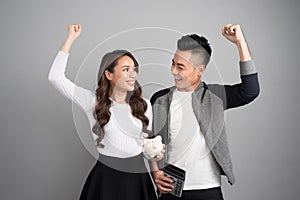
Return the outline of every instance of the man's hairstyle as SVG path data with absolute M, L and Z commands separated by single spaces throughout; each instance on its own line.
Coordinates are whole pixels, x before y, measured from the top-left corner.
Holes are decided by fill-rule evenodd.
M 206 66 L 209 62 L 212 52 L 212 50 L 208 41 L 205 37 L 201 36 L 201 37 L 196 34 L 189 34 L 191 35 L 186 35 L 181 37 L 177 42 L 177 49 L 183 51 L 191 51 L 192 53 L 192 55 L 196 55 L 200 57 L 201 59 L 201 64 L 202 64 Z

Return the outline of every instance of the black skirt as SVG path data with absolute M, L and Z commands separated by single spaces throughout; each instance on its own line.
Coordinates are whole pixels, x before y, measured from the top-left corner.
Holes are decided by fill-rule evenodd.
M 151 178 L 149 172 L 147 172 L 142 154 L 138 154 L 140 155 L 124 159 L 120 158 L 111 157 L 103 155 L 99 155 L 99 159 L 89 174 L 86 181 L 84 185 L 80 196 L 80 200 L 157 200 L 157 198 Z

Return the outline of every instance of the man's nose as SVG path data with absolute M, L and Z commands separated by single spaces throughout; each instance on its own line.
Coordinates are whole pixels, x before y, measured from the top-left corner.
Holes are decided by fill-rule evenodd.
M 174 75 L 178 75 L 178 69 L 177 71 L 176 67 L 171 67 L 171 73 Z

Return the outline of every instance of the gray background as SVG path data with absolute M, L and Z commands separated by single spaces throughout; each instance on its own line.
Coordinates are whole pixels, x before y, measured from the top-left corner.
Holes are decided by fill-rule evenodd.
M 77 199 L 86 177 L 95 162 L 93 155 L 95 150 L 85 146 L 92 146 L 88 139 L 83 144 L 81 139 L 82 132 L 86 131 L 86 120 L 80 118 L 80 111 L 61 95 L 48 83 L 47 76 L 52 62 L 66 35 L 68 23 L 82 23 L 83 33 L 72 49 L 67 75 L 74 81 L 81 64 L 91 50 L 98 44 L 113 35 L 132 28 L 153 26 L 173 29 L 183 33 L 197 33 L 206 35 L 213 46 L 213 58 L 223 79 L 216 77 L 215 82 L 234 83 L 239 81 L 237 62 L 238 56 L 236 48 L 222 37 L 220 31 L 222 26 L 228 23 L 241 23 L 258 69 L 261 87 L 261 95 L 252 104 L 226 112 L 227 129 L 237 181 L 232 187 L 223 178 L 223 188 L 225 199 L 238 200 L 256 199 L 265 200 L 298 199 L 300 171 L 299 145 L 300 141 L 299 128 L 300 107 L 298 105 L 300 96 L 298 86 L 299 67 L 298 62 L 300 48 L 299 1 L 295 0 L 281 1 L 242 1 L 238 0 L 218 1 L 132 1 L 122 2 L 112 1 L 108 2 L 94 1 L 78 2 L 61 0 L 47 1 L 17 1 L 1 0 L 0 5 L 1 45 L 0 92 L 0 159 L 0 200 L 32 199 L 55 200 Z M 162 73 L 152 70 L 140 76 L 155 82 L 157 74 L 169 75 L 169 71 L 164 69 Z M 159 41 L 170 48 L 176 47 L 164 42 L 174 38 L 163 35 L 161 39 L 156 38 L 149 40 L 155 44 Z M 80 85 L 94 87 L 88 84 L 95 78 L 79 77 Z M 142 52 L 138 58 L 141 64 L 148 64 L 145 60 L 151 53 Z M 169 65 L 171 56 L 163 53 L 162 60 L 164 65 Z M 129 40 L 121 43 L 119 48 L 125 48 L 136 41 Z M 210 67 L 212 71 L 207 71 L 207 80 L 211 81 L 214 67 Z M 145 35 L 134 36 L 140 40 L 149 41 Z M 154 92 L 149 89 L 145 94 L 147 98 Z M 163 84 L 172 84 L 170 76 Z M 102 55 L 98 54 L 98 63 Z

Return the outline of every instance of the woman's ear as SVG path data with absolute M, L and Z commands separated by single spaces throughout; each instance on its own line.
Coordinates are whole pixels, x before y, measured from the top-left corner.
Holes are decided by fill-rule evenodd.
M 112 73 L 111 73 L 107 70 L 106 69 L 104 73 L 105 75 L 108 80 L 112 80 Z

